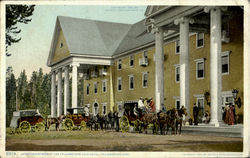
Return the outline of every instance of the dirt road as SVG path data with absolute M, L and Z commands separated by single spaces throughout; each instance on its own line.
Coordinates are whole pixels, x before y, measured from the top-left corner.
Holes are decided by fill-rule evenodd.
M 7 135 L 6 142 L 6 150 L 13 151 L 25 151 L 29 150 L 36 151 L 177 151 L 175 152 L 184 151 L 228 151 L 242 152 L 243 144 L 243 139 L 241 138 L 218 137 L 212 136 L 188 135 L 187 134 L 181 135 L 159 135 L 131 133 L 126 133 L 106 131 L 73 131 L 69 132 L 65 131 L 55 132 L 57 131 L 50 131 L 52 132 L 35 133 Z

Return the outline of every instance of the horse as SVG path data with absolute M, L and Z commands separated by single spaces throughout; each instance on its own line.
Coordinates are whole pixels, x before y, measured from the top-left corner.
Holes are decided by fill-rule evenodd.
M 157 133 L 156 125 L 157 123 L 157 114 L 155 113 L 148 113 L 144 114 L 141 118 L 142 124 L 144 127 L 145 134 L 147 134 L 147 128 L 149 124 L 153 124 L 153 128 L 152 131 L 153 129 L 153 134 L 156 133 Z
M 113 129 L 114 131 L 115 119 L 114 114 L 111 110 L 108 114 L 108 123 L 110 126 L 112 131 Z
M 176 113 L 177 114 L 176 123 L 176 135 L 178 130 L 179 129 L 179 134 L 181 134 L 182 123 L 183 119 L 183 115 L 187 116 L 187 114 L 186 109 L 183 105 L 180 110 L 179 108 Z M 180 124 L 180 128 L 177 127 L 179 127 L 179 126 Z
M 46 122 L 45 127 L 46 125 L 46 130 L 50 131 L 48 130 L 50 130 L 50 126 L 53 124 L 55 124 L 55 127 L 56 131 L 59 131 L 59 126 L 63 121 L 66 117 L 65 115 L 61 115 L 58 117 L 48 117 L 46 118 Z
M 158 121 L 157 119 L 158 126 L 159 124 L 161 134 L 163 135 L 168 134 L 169 127 L 171 127 L 172 131 L 172 134 L 176 133 L 175 132 L 175 121 L 176 117 L 175 115 L 176 111 L 174 107 L 173 109 L 171 109 L 166 112 L 161 111 L 157 113 Z M 167 130 L 165 134 L 165 129 L 167 126 Z

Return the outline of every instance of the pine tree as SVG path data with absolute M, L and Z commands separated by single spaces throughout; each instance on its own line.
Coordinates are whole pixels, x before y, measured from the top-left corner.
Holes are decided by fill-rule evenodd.
M 30 97 L 28 91 L 28 87 L 27 76 L 25 70 L 23 70 L 20 74 L 20 75 L 17 81 L 17 101 L 19 111 L 21 109 L 25 109 L 30 105 L 27 105 L 29 102 Z

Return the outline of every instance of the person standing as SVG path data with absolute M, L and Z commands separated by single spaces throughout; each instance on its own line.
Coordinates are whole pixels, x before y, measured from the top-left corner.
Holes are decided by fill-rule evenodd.
M 198 115 L 199 111 L 198 107 L 194 102 L 193 113 L 194 121 L 194 125 L 198 125 Z
M 150 101 L 149 105 L 151 108 L 151 112 L 155 112 L 155 106 L 154 102 L 152 98 L 150 98 Z
M 143 109 L 145 108 L 143 103 L 143 99 L 141 96 L 138 102 L 138 107 L 139 117 L 143 116 L 142 115 Z

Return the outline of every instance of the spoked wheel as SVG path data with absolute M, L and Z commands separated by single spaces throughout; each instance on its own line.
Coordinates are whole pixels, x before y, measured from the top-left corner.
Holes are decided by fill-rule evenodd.
M 70 119 L 68 118 L 64 120 L 64 129 L 68 131 L 71 131 L 73 129 L 74 125 L 73 121 Z
M 134 122 L 134 125 L 135 131 L 141 132 L 142 128 L 141 125 L 142 125 L 142 121 L 141 121 L 138 119 L 137 118 Z
M 27 121 L 22 121 L 20 124 L 19 128 L 21 133 L 27 133 L 31 131 L 31 126 L 29 122 Z
M 35 131 L 37 132 L 41 132 L 45 131 L 45 126 L 41 121 L 39 124 L 38 122 L 35 126 Z
M 87 129 L 87 126 L 85 121 L 83 121 L 85 120 L 81 121 L 81 124 L 80 129 L 83 131 Z
M 121 131 L 123 132 L 127 132 L 129 129 L 129 122 L 127 117 L 126 116 L 122 116 L 120 119 L 120 123 L 119 121 Z

